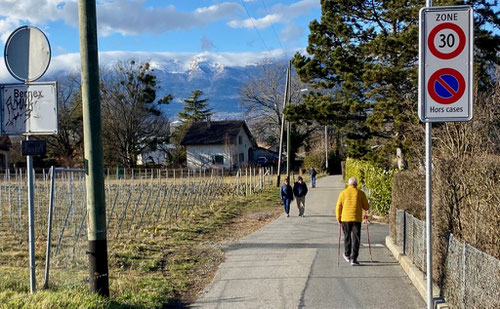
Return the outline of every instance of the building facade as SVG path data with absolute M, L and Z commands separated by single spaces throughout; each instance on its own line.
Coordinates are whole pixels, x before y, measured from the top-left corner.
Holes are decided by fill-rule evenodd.
M 196 122 L 190 127 L 180 145 L 186 146 L 186 152 L 187 168 L 192 169 L 218 168 L 233 169 L 238 168 L 250 163 L 253 159 L 253 150 L 257 145 L 245 121 L 236 120 L 230 121 L 220 121 Z

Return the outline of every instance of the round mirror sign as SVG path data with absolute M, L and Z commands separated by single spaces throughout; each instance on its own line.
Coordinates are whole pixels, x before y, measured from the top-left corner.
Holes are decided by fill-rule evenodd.
M 24 82 L 33 82 L 40 78 L 46 71 L 49 65 L 51 56 L 50 46 L 47 38 L 41 30 L 32 26 L 22 26 L 14 31 L 9 37 L 5 45 L 4 56 L 6 67 L 13 77 Z

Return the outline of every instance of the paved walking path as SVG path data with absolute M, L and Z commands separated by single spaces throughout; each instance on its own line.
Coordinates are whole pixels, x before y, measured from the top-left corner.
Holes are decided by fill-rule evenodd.
M 337 267 L 337 258 L 339 226 L 335 219 L 333 209 L 339 193 L 344 187 L 340 176 L 331 176 L 318 179 L 316 188 L 310 190 L 306 199 L 305 218 L 298 217 L 298 211 L 294 200 L 289 218 L 282 216 L 260 230 L 241 239 L 239 243 L 229 246 L 226 250 L 226 260 L 221 265 L 212 283 L 192 306 L 194 308 L 425 308 L 424 302 L 397 262 L 384 245 L 385 239 L 389 232 L 389 225 L 373 223 L 369 227 L 373 264 L 370 261 L 366 230 L 366 225 L 363 224 L 359 261 L 361 266 L 352 266 L 340 257 L 340 265 Z

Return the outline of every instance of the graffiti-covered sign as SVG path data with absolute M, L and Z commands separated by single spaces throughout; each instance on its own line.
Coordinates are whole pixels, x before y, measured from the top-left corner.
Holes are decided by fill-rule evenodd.
M 57 122 L 57 83 L 51 82 L 48 83 L 12 84 L 0 85 L 0 91 L 2 105 L 1 114 L 1 131 L 2 135 L 48 135 L 57 134 L 58 129 Z

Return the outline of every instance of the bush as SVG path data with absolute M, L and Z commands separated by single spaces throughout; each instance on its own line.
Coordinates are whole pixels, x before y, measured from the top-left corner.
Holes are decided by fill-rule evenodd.
M 395 173 L 393 181 L 391 210 L 390 213 L 391 235 L 392 239 L 396 239 L 395 223 L 396 217 L 396 209 L 404 210 L 421 220 L 425 221 L 425 174 L 417 171 L 408 170 Z
M 318 151 L 308 152 L 304 159 L 304 161 L 302 167 L 307 170 L 310 170 L 311 167 L 315 167 L 315 168 L 319 173 L 319 170 L 324 170 L 325 168 L 325 157 L 324 152 L 323 152 Z
M 345 175 L 346 182 L 351 177 L 355 177 L 358 179 L 358 183 L 366 188 L 365 190 L 371 206 L 374 211 L 377 215 L 384 216 L 388 216 L 392 200 L 392 190 L 393 178 L 395 171 L 393 170 L 386 171 L 369 162 L 349 158 L 346 160 Z

